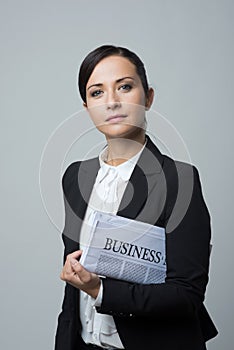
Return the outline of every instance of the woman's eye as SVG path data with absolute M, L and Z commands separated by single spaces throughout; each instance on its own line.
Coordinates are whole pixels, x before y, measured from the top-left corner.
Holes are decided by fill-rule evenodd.
M 121 89 L 128 91 L 130 91 L 132 88 L 133 87 L 129 84 L 123 84 L 125 85 L 121 85 L 120 88 Z
M 92 97 L 96 97 L 100 95 L 102 91 L 100 90 L 96 90 L 92 92 L 91 95 Z

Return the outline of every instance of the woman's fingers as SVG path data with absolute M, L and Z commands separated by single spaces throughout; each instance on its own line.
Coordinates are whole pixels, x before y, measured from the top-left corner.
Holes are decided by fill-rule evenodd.
M 92 279 L 92 274 L 85 269 L 76 259 L 73 258 L 70 260 L 71 266 L 74 272 L 78 275 L 81 282 L 84 283 L 89 283 Z
M 78 261 L 74 259 L 76 259 L 80 257 L 83 251 L 79 250 L 67 255 L 67 257 L 65 263 L 61 272 L 60 277 L 63 281 L 70 281 L 71 277 L 74 276 L 74 271 L 71 264 L 71 259 L 72 259 L 78 262 Z
M 84 291 L 91 296 L 96 297 L 98 293 L 100 286 L 100 278 L 95 274 L 88 271 L 81 265 L 77 259 L 79 259 L 83 251 L 79 250 L 68 255 L 61 273 L 60 277 L 63 281 L 67 282 L 75 287 L 80 289 Z
M 72 259 L 70 258 L 74 258 L 77 259 L 81 257 L 79 256 L 81 256 L 83 251 L 82 250 L 78 250 L 76 251 L 75 251 L 67 256 L 67 258 Z

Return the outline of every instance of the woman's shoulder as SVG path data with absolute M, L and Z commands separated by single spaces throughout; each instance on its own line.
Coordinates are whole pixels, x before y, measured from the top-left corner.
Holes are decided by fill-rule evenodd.
M 96 170 L 99 166 L 99 162 L 98 157 L 97 157 L 85 160 L 81 160 L 75 161 L 69 164 L 65 170 L 62 176 L 62 181 L 63 187 L 74 181 L 77 181 L 77 177 L 81 175 L 82 176 L 84 176 L 84 173 L 89 174 Z
M 161 169 L 164 173 L 167 178 L 170 179 L 175 179 L 175 174 L 181 173 L 179 174 L 186 176 L 192 175 L 193 176 L 198 174 L 198 171 L 195 165 L 189 162 L 190 161 L 187 162 L 179 160 L 161 152 L 161 151 L 158 147 L 151 139 L 147 134 L 147 149 L 151 152 L 147 152 L 153 155 L 153 157 L 148 157 L 147 159 L 153 160 L 155 156 L 157 160 L 156 162 L 151 162 L 154 164 L 160 164 Z
M 183 192 L 192 192 L 200 188 L 201 190 L 201 181 L 199 171 L 197 167 L 194 164 L 174 159 L 166 155 L 163 155 L 163 171 L 166 181 L 168 189 L 173 189 L 177 193 L 179 190 Z
M 168 173 L 168 175 L 172 175 L 173 174 L 172 169 L 174 169 L 178 174 L 178 172 L 182 173 L 186 175 L 193 174 L 191 175 L 198 174 L 198 170 L 196 166 L 192 163 L 179 160 L 173 158 L 167 155 L 163 154 L 162 153 L 163 161 L 163 171 Z

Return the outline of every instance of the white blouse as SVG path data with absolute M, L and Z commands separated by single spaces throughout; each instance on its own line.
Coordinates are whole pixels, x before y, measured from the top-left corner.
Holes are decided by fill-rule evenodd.
M 80 248 L 83 249 L 87 244 L 89 237 L 90 228 L 92 224 L 92 220 L 95 210 L 116 214 L 128 182 L 135 166 L 145 146 L 145 144 L 138 153 L 130 159 L 123 163 L 117 166 L 113 166 L 109 165 L 104 162 L 107 155 L 107 148 L 104 149 L 99 156 L 100 167 L 96 179 L 89 201 L 81 230 L 80 241 Z M 116 348 L 123 349 L 123 346 L 118 334 L 113 317 L 109 315 L 97 313 L 96 310 L 97 302 L 101 305 L 102 291 L 101 287 L 98 297 L 94 299 L 82 291 L 80 293 L 80 317 L 82 325 L 82 331 L 81 335 L 85 343 L 89 343 L 108 348 L 106 349 Z

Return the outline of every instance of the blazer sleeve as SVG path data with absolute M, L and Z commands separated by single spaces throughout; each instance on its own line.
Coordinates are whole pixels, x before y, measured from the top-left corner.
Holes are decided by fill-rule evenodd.
M 210 242 L 210 218 L 202 193 L 201 185 L 198 172 L 196 168 L 192 166 L 193 186 L 190 203 L 187 210 L 181 222 L 174 228 L 172 232 L 166 234 L 167 276 L 164 284 L 135 284 L 107 278 L 103 280 L 103 298 L 101 306 L 98 308 L 98 312 L 109 314 L 115 316 L 134 316 L 171 317 L 181 315 L 191 315 L 197 312 L 201 307 L 203 301 L 208 278 Z M 164 213 L 166 219 L 165 225 L 170 218 L 172 203 L 175 203 L 176 191 L 168 189 L 169 196 Z M 173 187 L 173 179 L 167 183 L 169 187 Z M 183 176 L 186 182 L 186 169 Z
M 77 349 L 79 341 L 79 337 L 78 330 L 80 326 L 77 315 L 78 296 L 78 292 L 76 288 L 67 283 L 65 284 L 64 295 L 62 305 L 62 309 L 58 317 L 55 339 L 54 350 L 62 350 L 66 349 L 73 350 Z M 72 226 L 75 222 L 76 215 L 73 212 L 68 200 L 68 193 L 74 186 L 74 175 L 77 167 L 77 163 L 72 163 L 67 169 L 63 176 L 62 180 L 63 194 L 64 198 L 65 220 L 62 236 L 64 247 L 63 264 L 65 261 L 67 255 L 74 251 L 78 249 L 78 243 L 72 239 L 74 235 Z

